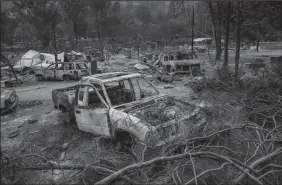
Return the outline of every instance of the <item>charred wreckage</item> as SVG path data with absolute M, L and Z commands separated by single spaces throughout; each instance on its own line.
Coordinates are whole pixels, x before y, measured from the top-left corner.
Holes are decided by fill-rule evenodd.
M 62 110 L 66 115 L 68 122 L 72 122 L 78 126 L 79 130 L 106 137 L 117 139 L 120 133 L 131 135 L 139 142 L 152 147 L 161 146 L 167 143 L 171 143 L 180 139 L 186 136 L 185 132 L 192 126 L 202 126 L 206 121 L 205 115 L 200 108 L 194 105 L 160 93 L 158 89 L 144 76 L 138 73 L 134 73 L 114 72 L 94 75 L 83 77 L 77 85 L 64 88 L 56 89 L 52 90 L 52 98 L 56 109 Z

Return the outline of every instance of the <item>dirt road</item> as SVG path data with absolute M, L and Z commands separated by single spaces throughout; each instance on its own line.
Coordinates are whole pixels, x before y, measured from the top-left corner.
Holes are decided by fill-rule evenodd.
M 43 82 L 39 84 L 33 86 L 23 87 L 14 87 L 15 90 L 19 97 L 20 101 L 26 101 L 39 100 L 43 101 L 46 100 L 50 100 L 52 99 L 51 94 L 52 90 L 57 88 L 61 88 L 74 85 L 78 83 L 77 81 L 63 82 L 59 81 L 46 81 L 48 82 Z

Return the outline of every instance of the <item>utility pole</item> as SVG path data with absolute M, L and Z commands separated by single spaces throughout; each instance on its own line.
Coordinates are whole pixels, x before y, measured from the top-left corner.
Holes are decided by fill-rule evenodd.
M 194 47 L 193 43 L 194 37 L 194 6 L 193 4 L 192 15 L 192 41 L 191 45 L 192 55 L 192 60 L 194 57 Z

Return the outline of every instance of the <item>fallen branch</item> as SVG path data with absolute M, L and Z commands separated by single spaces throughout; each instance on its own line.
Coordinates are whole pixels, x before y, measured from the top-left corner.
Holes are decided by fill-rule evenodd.
M 186 183 L 184 184 L 187 185 L 191 183 L 196 179 L 210 172 L 217 171 L 223 169 L 223 167 L 230 164 L 231 163 L 224 163 L 218 168 L 210 169 L 205 171 L 198 175 L 193 179 L 192 179 Z
M 266 163 L 271 160 L 278 156 L 282 151 L 282 147 L 278 148 L 274 151 L 263 157 L 257 160 L 250 164 L 250 167 L 254 169 L 255 168 Z M 239 184 L 245 179 L 246 175 L 247 174 L 243 173 L 237 178 L 236 178 L 235 182 Z M 249 169 L 245 170 L 249 172 Z
M 235 127 L 223 129 L 219 131 L 212 133 L 209 135 L 200 137 L 196 137 L 189 139 L 183 141 L 176 144 L 187 143 L 197 140 L 202 140 L 207 139 L 211 137 L 221 133 L 223 132 L 227 132 L 231 130 L 237 129 L 241 129 L 247 127 L 247 125 L 243 125 L 239 127 Z
M 260 173 L 264 171 L 269 168 L 275 168 L 282 169 L 282 166 L 280 165 L 272 164 L 270 164 L 264 167 L 258 171 Z
M 195 167 L 192 156 L 190 155 L 189 155 L 192 166 L 193 170 L 194 178 L 195 184 L 198 185 L 197 175 L 196 172 Z M 189 152 L 189 154 L 190 154 L 190 153 Z
M 161 162 L 165 162 L 177 160 L 189 157 L 202 157 L 211 159 L 218 158 L 224 161 L 228 162 L 237 168 L 237 169 L 245 174 L 253 180 L 258 184 L 262 185 L 262 182 L 253 176 L 249 173 L 249 170 L 245 170 L 238 165 L 232 160 L 227 157 L 214 153 L 210 152 L 196 152 L 194 153 L 189 153 L 174 155 L 172 156 L 160 157 L 144 162 L 131 165 L 117 171 L 98 182 L 94 184 L 97 185 L 102 185 L 109 184 L 116 179 L 124 175 L 133 170 L 135 170 L 149 166 L 155 163 Z
M 47 164 L 41 164 L 30 167 L 26 167 L 18 168 L 18 170 L 52 170 L 56 169 L 63 170 L 85 170 L 85 168 L 93 169 L 97 171 L 99 174 L 99 169 L 101 173 L 103 172 L 110 173 L 114 173 L 115 171 L 102 167 L 90 165 L 86 166 L 82 165 L 70 165 L 60 164 L 54 161 L 51 161 L 40 155 L 36 154 L 28 154 L 26 155 L 20 156 L 19 158 L 15 158 L 10 160 L 6 163 L 3 165 L 7 165 L 10 163 L 14 161 L 19 160 L 26 157 L 37 157 L 42 159 L 47 162 L 49 163 Z M 129 177 L 123 176 L 122 179 L 132 184 L 136 184 L 136 182 L 132 181 Z
M 282 173 L 282 170 L 272 170 L 260 176 L 258 179 L 264 178 L 266 176 L 273 173 Z
M 43 164 L 37 165 L 30 167 L 24 167 L 16 169 L 18 170 L 56 170 L 54 169 L 63 170 L 80 170 L 82 171 L 86 169 L 86 168 L 91 169 L 91 168 L 98 172 L 99 173 L 114 173 L 115 171 L 102 167 L 96 166 L 73 165 L 69 165 L 61 164 L 54 162 L 52 162 L 48 164 Z M 132 180 L 128 177 L 124 176 L 120 177 L 120 178 L 132 184 L 138 184 Z

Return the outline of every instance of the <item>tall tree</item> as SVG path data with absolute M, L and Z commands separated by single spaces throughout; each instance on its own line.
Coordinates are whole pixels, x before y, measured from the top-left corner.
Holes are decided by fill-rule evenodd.
M 222 68 L 223 68 L 223 71 L 225 74 L 226 75 L 228 71 L 228 56 L 229 42 L 230 26 L 231 9 L 232 4 L 230 3 L 232 2 L 227 2 L 227 6 L 225 14 L 226 16 L 225 27 L 225 31 L 224 48 L 224 60 Z
M 236 10 L 237 8 L 237 12 L 236 29 L 236 45 L 235 62 L 235 77 L 238 77 L 239 65 L 240 53 L 240 49 L 241 41 L 240 43 L 241 36 L 240 38 L 241 32 L 241 17 L 242 19 L 241 13 L 241 9 L 240 5 L 241 5 L 240 1 L 235 2 L 237 3 Z
M 79 28 L 84 25 L 80 23 L 83 22 L 84 22 L 84 10 L 85 6 L 83 2 L 83 1 L 70 0 L 66 0 L 61 2 L 64 10 L 67 16 L 66 17 L 67 20 L 71 22 L 76 42 L 76 45 L 78 45 L 78 38 L 80 34 L 79 34 L 81 30 Z
M 12 15 L 8 12 L 1 12 L 1 41 L 6 41 L 7 44 L 8 42 L 11 47 L 11 50 L 13 50 L 13 46 L 14 36 L 16 29 L 17 28 L 19 24 L 19 20 L 12 14 Z
M 100 49 L 103 54 L 104 52 L 104 40 L 107 35 L 107 32 L 105 32 L 108 26 L 108 21 L 107 23 L 109 16 L 109 10 L 111 5 L 111 1 L 107 0 L 97 0 L 89 2 L 89 5 L 94 15 L 94 25 L 96 33 L 96 35 L 98 38 L 100 45 Z
M 141 21 L 144 29 L 148 27 L 148 25 L 150 22 L 152 18 L 150 9 L 148 7 L 141 5 L 137 7 L 136 11 L 136 15 L 137 19 Z
M 55 54 L 55 61 L 57 61 L 57 54 L 58 50 L 57 45 L 57 36 L 56 34 L 58 25 L 62 19 L 62 16 L 60 2 L 56 1 L 26 1 L 22 0 L 20 1 L 14 1 L 19 13 L 31 24 L 37 29 L 37 32 L 39 40 L 41 40 L 44 46 L 52 46 L 53 50 Z
M 216 48 L 216 55 L 215 60 L 220 60 L 221 56 L 222 49 L 221 48 L 221 40 L 222 36 L 221 35 L 222 17 L 222 12 L 223 2 L 219 1 L 215 2 L 211 1 L 208 1 L 206 2 L 209 9 L 212 21 L 213 31 L 214 40 Z

